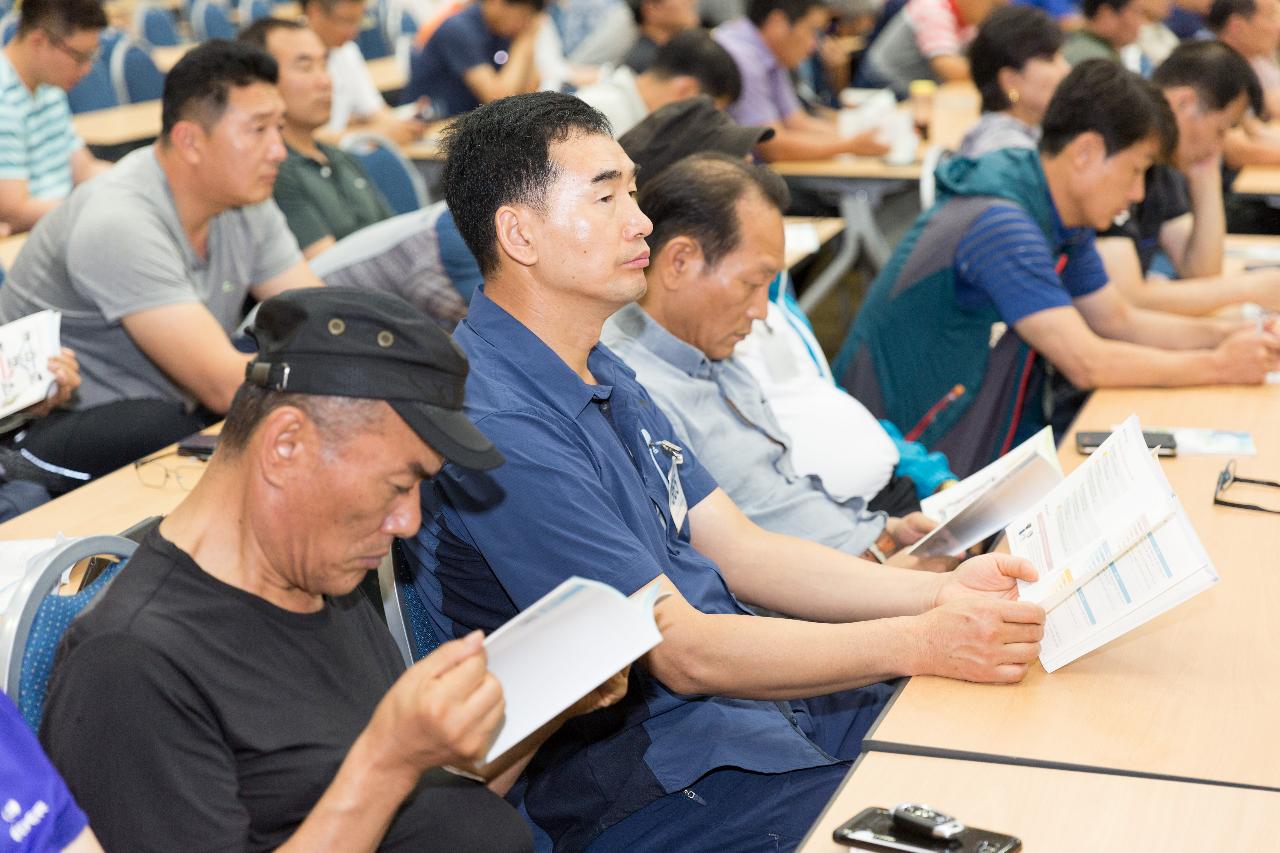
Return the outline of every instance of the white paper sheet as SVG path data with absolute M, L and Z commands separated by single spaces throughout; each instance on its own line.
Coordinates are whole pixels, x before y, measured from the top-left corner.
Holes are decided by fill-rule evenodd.
M 1038 501 L 1063 479 L 1050 426 L 956 485 L 928 497 L 920 503 L 923 514 L 940 522 L 939 527 L 914 545 L 910 553 L 925 556 L 958 554 L 1003 529 L 1013 517 Z
M 60 351 L 60 312 L 45 310 L 0 326 L 0 417 L 4 417 L 45 399 L 54 385 L 54 378 L 48 367 L 48 359 Z
M 572 576 L 485 639 L 489 668 L 503 687 L 506 709 L 504 719 L 485 758 L 485 764 L 495 759 L 659 643 L 662 638 L 654 622 L 653 608 L 660 595 L 655 585 L 642 597 L 629 599 L 613 588 L 592 580 Z
M 1048 612 L 1040 660 L 1049 673 L 1101 646 L 1217 582 L 1218 576 L 1157 461 L 1147 448 L 1137 416 L 1132 416 L 1040 503 L 1018 517 L 1006 530 L 1012 553 L 1030 559 L 1040 576 L 1036 583 L 1019 582 L 1019 597 L 1042 604 Z

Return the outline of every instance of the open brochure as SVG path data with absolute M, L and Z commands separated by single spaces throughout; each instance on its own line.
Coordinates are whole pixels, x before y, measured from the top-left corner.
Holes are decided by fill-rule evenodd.
M 60 312 L 45 310 L 0 326 L 0 417 L 5 417 L 47 398 L 55 380 L 48 367 L 48 360 L 60 351 Z
M 1040 603 L 1048 611 L 1040 659 L 1049 673 L 1133 629 L 1216 583 L 1219 577 L 1162 470 L 1146 444 L 1137 417 L 1132 415 L 1079 467 L 1039 502 L 1014 519 L 1006 530 L 1011 552 L 1033 562 L 1040 578 L 1034 583 L 1019 582 L 1019 598 Z
M 653 609 L 660 597 L 658 584 L 649 588 L 643 595 L 629 598 L 603 583 L 574 576 L 569 578 L 485 639 L 489 668 L 503 687 L 506 710 L 495 739 L 483 761 L 488 764 L 658 644 L 662 638 L 655 623 Z
M 921 503 L 922 512 L 940 524 L 913 546 L 909 553 L 921 556 L 957 555 L 1004 529 L 1017 514 L 1043 497 L 1063 479 L 1051 427 L 1047 427 L 989 465 L 952 487 L 925 498 Z

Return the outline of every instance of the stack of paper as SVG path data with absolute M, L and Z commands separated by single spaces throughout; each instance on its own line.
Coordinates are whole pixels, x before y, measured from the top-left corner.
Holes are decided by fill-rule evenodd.
M 1014 520 L 1006 530 L 1012 553 L 1032 561 L 1040 576 L 1036 583 L 1019 582 L 1019 598 L 1040 603 L 1048 612 L 1040 660 L 1049 673 L 1131 630 L 1216 583 L 1219 577 L 1153 454 L 1147 449 L 1137 417 L 1130 417 L 1084 463 L 1038 503 Z
M 60 351 L 60 312 L 45 310 L 0 326 L 0 417 L 4 417 L 45 399 L 54 384 L 54 378 L 48 367 L 49 358 Z
M 1051 428 L 1046 428 L 994 462 L 954 486 L 921 501 L 921 512 L 940 523 L 937 528 L 914 545 L 909 553 L 920 556 L 942 556 L 957 555 L 1003 529 L 1016 514 L 1038 501 L 1063 479 Z
M 489 669 L 502 685 L 506 707 L 505 717 L 484 760 L 488 764 L 659 643 L 662 639 L 654 621 L 653 608 L 660 596 L 656 584 L 643 595 L 630 599 L 603 583 L 572 576 L 485 639 Z

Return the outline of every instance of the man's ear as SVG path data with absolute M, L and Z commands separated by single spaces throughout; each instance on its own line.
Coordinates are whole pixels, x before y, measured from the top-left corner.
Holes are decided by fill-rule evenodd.
M 532 211 L 524 205 L 504 205 L 493 215 L 499 251 L 520 265 L 528 267 L 532 266 L 538 262 L 537 240 L 531 221 Z
M 697 79 L 689 75 L 681 75 L 675 77 L 670 80 L 670 91 L 676 100 L 685 100 L 703 94 L 700 84 Z
M 1080 134 L 1068 144 L 1067 148 L 1070 153 L 1070 161 L 1077 172 L 1082 172 L 1095 167 L 1106 159 L 1106 152 L 1105 143 L 1101 135 L 1094 131 L 1087 131 Z
M 677 235 L 666 242 L 660 252 L 657 260 L 660 271 L 661 286 L 668 290 L 677 290 L 699 275 L 704 267 L 704 255 L 697 241 L 687 236 Z
M 256 431 L 257 458 L 260 471 L 267 482 L 278 487 L 285 483 L 293 473 L 300 469 L 307 456 L 319 452 L 319 433 L 313 421 L 300 409 L 294 406 L 279 406 L 267 414 Z
M 171 129 L 169 136 L 169 147 L 176 152 L 183 161 L 192 166 L 198 166 L 202 161 L 203 142 L 205 138 L 205 131 L 197 122 L 189 120 L 180 120 Z
M 1199 99 L 1194 90 L 1188 86 L 1180 86 L 1166 92 L 1166 97 L 1175 115 L 1182 115 L 1191 110 L 1199 109 Z

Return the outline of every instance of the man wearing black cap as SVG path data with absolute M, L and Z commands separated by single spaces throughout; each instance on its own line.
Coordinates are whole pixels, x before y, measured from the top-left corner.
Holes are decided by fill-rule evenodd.
M 234 400 L 217 450 L 192 494 L 148 536 L 99 603 L 69 630 L 60 649 L 40 735 L 107 849 L 154 850 L 262 848 L 333 849 L 420 848 L 426 839 L 448 850 L 525 850 L 529 834 L 514 810 L 484 786 L 439 769 L 482 756 L 503 713 L 501 687 L 489 672 L 478 632 L 446 644 L 405 672 L 390 636 L 356 586 L 386 555 L 394 537 L 411 535 L 419 526 L 418 483 L 438 473 L 445 459 L 464 468 L 493 468 L 503 458 L 461 411 L 468 361 L 444 333 L 396 297 L 336 288 L 283 294 L 262 304 L 253 333 L 261 348 Z M 510 767 L 491 784 L 501 788 L 516 772 Z
M 668 166 L 689 155 L 706 152 L 717 152 L 737 157 L 746 157 L 761 143 L 773 138 L 775 131 L 771 128 L 739 125 L 716 107 L 711 98 L 704 95 L 669 104 L 653 112 L 641 122 L 618 138 L 619 144 L 637 166 L 637 186 L 641 186 Z

